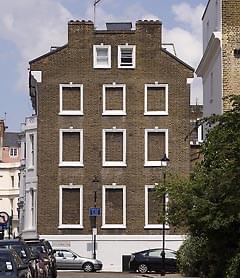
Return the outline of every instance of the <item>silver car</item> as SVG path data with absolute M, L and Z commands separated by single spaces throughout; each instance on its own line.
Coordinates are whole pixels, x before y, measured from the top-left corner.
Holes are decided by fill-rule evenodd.
M 102 263 L 100 260 L 83 257 L 82 257 L 76 253 L 71 250 L 62 248 L 62 249 L 57 248 L 59 249 L 55 249 L 55 253 L 57 269 L 66 270 L 83 270 L 86 272 L 92 272 L 103 269 L 102 268 Z

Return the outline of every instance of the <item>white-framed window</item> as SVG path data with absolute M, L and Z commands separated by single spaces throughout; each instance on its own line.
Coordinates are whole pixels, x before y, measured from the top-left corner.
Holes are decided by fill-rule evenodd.
M 155 84 L 145 84 L 144 95 L 144 115 L 168 115 L 168 84 L 158 84 L 156 81 Z
M 111 128 L 113 129 L 103 129 L 102 136 L 103 137 L 102 142 L 102 165 L 112 167 L 112 166 L 123 167 L 127 166 L 126 161 L 126 129 L 118 129 L 115 127 Z
M 68 84 L 59 84 L 59 90 L 60 102 L 59 100 L 60 106 L 60 110 L 59 115 L 83 115 L 83 84 L 74 84 L 71 82 Z
M 93 45 L 93 67 L 96 68 L 111 68 L 111 47 L 110 45 L 106 45 L 103 44 L 99 45 Z
M 124 84 L 116 84 L 115 82 L 112 84 L 103 84 L 103 111 L 102 115 L 126 115 L 126 85 Z
M 60 129 L 59 132 L 59 166 L 81 167 L 85 166 L 83 164 L 83 129 L 75 129 L 71 127 L 72 128 L 66 129 Z
M 30 155 L 29 153 L 30 157 L 29 155 L 30 160 L 29 163 L 30 167 L 32 167 L 33 168 L 35 164 L 35 149 L 34 138 L 34 134 L 30 134 L 29 136 L 30 142 Z
M 136 66 L 136 46 L 134 45 L 129 45 L 125 44 L 127 45 L 119 45 L 118 48 L 118 68 L 135 68 Z
M 74 185 L 70 184 L 68 185 L 60 185 L 59 190 L 59 227 L 57 228 L 83 228 L 83 186 L 81 185 Z
M 14 147 L 11 147 L 9 150 L 9 156 L 12 157 L 17 157 L 18 155 L 18 148 Z
M 102 190 L 102 228 L 108 228 L 112 229 L 117 228 L 117 229 L 122 228 L 126 228 L 126 186 L 124 185 L 117 185 L 113 183 L 112 185 L 103 185 Z
M 157 127 L 153 128 L 155 129 L 145 129 L 145 162 L 144 166 L 148 166 L 152 167 L 157 166 L 167 166 L 167 163 L 160 160 L 165 156 L 165 153 L 168 158 L 168 129 L 160 129 Z
M 159 204 L 159 199 L 156 198 L 155 193 L 155 186 L 157 185 L 145 185 L 145 224 L 144 228 L 147 229 L 159 229 L 163 228 L 163 206 L 161 201 Z M 167 209 L 168 197 L 166 194 L 165 201 L 165 205 L 166 203 L 165 209 L 167 215 Z M 165 228 L 169 228 L 169 224 L 165 224 Z

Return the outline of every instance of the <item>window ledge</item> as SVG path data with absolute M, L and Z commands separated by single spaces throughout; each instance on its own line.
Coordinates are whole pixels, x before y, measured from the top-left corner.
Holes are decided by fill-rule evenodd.
M 102 225 L 101 228 L 104 229 L 126 229 L 126 225 L 116 224 L 104 224 L 106 225 Z
M 111 69 L 111 65 L 94 65 L 94 69 Z
M 126 112 L 119 110 L 115 110 L 109 111 L 110 110 L 103 112 L 102 115 L 105 116 L 125 116 L 128 114 Z
M 148 116 L 148 115 L 151 116 L 168 116 L 168 112 L 166 111 L 148 111 L 143 113 L 145 114 L 143 115 Z
M 161 224 L 152 224 L 150 225 L 146 225 L 145 224 L 144 229 L 163 229 L 163 225 Z M 165 224 L 165 229 L 170 229 L 169 225 L 167 224 Z
M 147 161 L 146 163 L 145 161 L 144 167 L 164 167 L 162 166 L 166 167 L 167 166 L 167 162 L 155 161 Z
M 121 69 L 134 69 L 137 67 L 133 66 L 120 66 L 119 64 L 118 68 Z
M 59 167 L 84 167 L 84 164 L 80 162 L 60 162 L 59 165 Z
M 81 225 L 76 225 L 72 224 L 74 225 L 68 224 L 70 225 L 66 224 L 61 224 L 63 225 L 59 225 L 58 228 L 59 229 L 81 229 L 85 228 Z
M 102 166 L 107 167 L 127 167 L 127 164 L 124 162 L 104 162 Z
M 62 111 L 58 113 L 58 115 L 63 116 L 75 116 L 79 115 L 80 116 L 84 115 L 82 111 L 79 110 L 78 112 L 78 110 L 74 111 L 68 110 L 70 111 Z

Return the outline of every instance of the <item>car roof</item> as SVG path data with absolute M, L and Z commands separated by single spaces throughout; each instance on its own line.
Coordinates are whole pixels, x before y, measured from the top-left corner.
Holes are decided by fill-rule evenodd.
M 160 248 L 153 248 L 144 250 L 140 251 L 137 251 L 131 254 L 135 254 L 142 253 L 152 251 L 158 250 L 162 250 L 164 249 Z M 165 248 L 164 250 L 166 250 L 164 251 L 169 251 L 173 253 L 176 253 L 176 251 L 173 251 L 175 250 Z
M 19 245 L 17 244 L 21 245 L 26 243 L 22 240 L 16 239 L 12 239 L 10 240 L 0 240 L 0 245 L 3 245 L 1 246 L 6 245 Z

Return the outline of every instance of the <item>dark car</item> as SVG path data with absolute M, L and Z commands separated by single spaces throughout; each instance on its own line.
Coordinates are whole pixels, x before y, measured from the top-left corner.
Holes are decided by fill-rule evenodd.
M 49 242 L 45 240 L 41 239 L 27 239 L 26 242 L 27 244 L 35 254 L 39 254 L 41 260 L 45 263 L 45 267 L 48 274 L 51 278 L 55 278 L 57 277 L 57 273 L 56 260 L 54 254 L 54 252 Z
M 36 256 L 34 256 L 30 249 L 23 240 L 17 239 L 13 239 L 9 240 L 0 240 L 0 248 L 4 247 L 5 248 L 11 248 L 15 250 L 25 264 L 29 265 L 29 268 L 31 272 L 31 274 L 33 278 L 37 278 L 38 276 L 37 264 L 37 260 Z
M 92 272 L 103 269 L 102 268 L 102 263 L 100 260 L 88 258 L 80 256 L 76 253 L 71 250 L 63 248 L 57 248 L 55 253 L 57 264 L 57 268 L 63 270 L 84 270 L 84 272 Z
M 132 271 L 137 271 L 141 273 L 145 273 L 149 271 L 153 271 L 160 272 L 163 270 L 162 257 L 162 249 L 160 248 L 158 249 L 151 249 L 138 252 L 132 254 L 129 263 L 129 269 Z M 169 273 L 174 273 L 177 271 L 176 260 L 176 252 L 172 250 L 168 249 L 165 249 L 165 271 Z
M 47 248 L 48 255 L 50 259 L 50 264 L 51 278 L 56 278 L 57 276 L 57 272 L 56 259 L 54 255 L 55 251 L 52 247 L 49 241 L 48 241 L 44 239 L 39 240 L 44 243 L 46 250 Z
M 23 262 L 15 250 L 13 249 L 0 248 L 0 278 L 30 278 L 32 277 L 28 265 L 23 263 Z

